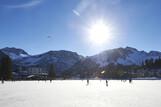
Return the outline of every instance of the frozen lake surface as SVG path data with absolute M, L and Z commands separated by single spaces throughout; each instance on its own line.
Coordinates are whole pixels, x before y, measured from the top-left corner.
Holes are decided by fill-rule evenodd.
M 101 80 L 90 80 L 88 86 L 86 86 L 86 81 L 76 80 L 67 80 L 63 81 L 59 80 L 58 81 L 54 81 L 51 83 L 48 81 L 31 81 L 9 82 L 5 82 L 5 84 L 0 84 L 0 107 L 161 107 L 161 81 L 159 80 L 136 80 L 129 84 L 129 82 L 123 82 L 115 80 L 113 80 L 109 81 L 109 85 L 107 88 L 106 85 L 105 80 L 99 81 Z

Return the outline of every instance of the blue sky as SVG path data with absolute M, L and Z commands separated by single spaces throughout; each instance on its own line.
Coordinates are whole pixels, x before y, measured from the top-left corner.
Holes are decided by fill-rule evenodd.
M 39 54 L 45 52 L 49 50 L 68 50 L 73 51 L 86 56 L 95 54 L 101 51 L 108 49 L 129 46 L 134 47 L 140 50 L 150 51 L 151 50 L 156 50 L 161 51 L 161 46 L 160 48 L 161 40 L 161 0 L 0 0 L 0 48 L 7 47 L 14 47 L 21 48 L 25 50 L 31 54 Z M 102 46 L 93 46 L 87 39 L 87 33 L 85 29 L 89 26 L 91 22 L 99 19 L 103 19 L 106 23 L 110 25 L 114 28 L 113 35 L 114 39 L 108 41 Z

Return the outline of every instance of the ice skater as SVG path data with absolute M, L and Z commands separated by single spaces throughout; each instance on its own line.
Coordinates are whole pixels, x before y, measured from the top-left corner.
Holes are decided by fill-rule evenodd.
M 106 79 L 106 85 L 108 88 L 108 81 Z
M 89 79 L 87 79 L 87 85 L 89 85 Z
M 129 78 L 129 83 L 132 83 L 132 78 Z

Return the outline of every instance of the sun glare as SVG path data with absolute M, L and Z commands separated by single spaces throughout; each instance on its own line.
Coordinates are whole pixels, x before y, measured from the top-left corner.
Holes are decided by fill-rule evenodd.
M 112 34 L 110 26 L 107 25 L 104 21 L 100 20 L 99 20 L 94 23 L 90 25 L 90 28 L 89 26 L 87 33 L 88 31 L 88 36 L 90 41 L 94 44 L 97 45 L 101 45 L 109 41 L 107 40 L 110 40 L 111 36 L 111 32 Z

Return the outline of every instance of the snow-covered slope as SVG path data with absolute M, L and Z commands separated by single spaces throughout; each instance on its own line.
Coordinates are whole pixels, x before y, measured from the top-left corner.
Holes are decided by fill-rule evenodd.
M 29 54 L 23 50 L 22 49 L 14 48 L 7 48 L 9 47 L 1 49 L 2 53 L 3 52 L 7 55 L 13 60 L 25 57 L 29 56 Z
M 152 59 L 150 58 L 156 59 L 161 58 L 161 52 L 155 51 L 146 52 L 144 51 L 140 51 L 134 48 L 128 47 L 124 48 L 119 48 L 107 50 L 100 53 L 96 55 L 87 57 L 85 58 L 82 56 L 74 52 L 62 50 L 60 51 L 50 51 L 42 54 L 30 56 L 28 53 L 21 49 L 13 48 L 4 48 L 0 50 L 11 58 L 16 66 L 21 66 L 30 67 L 37 66 L 45 68 L 49 68 L 47 67 L 51 64 L 53 64 L 56 66 L 56 70 L 59 72 L 67 70 L 71 68 L 75 69 L 73 70 L 75 71 L 79 69 L 88 68 L 92 69 L 93 68 L 97 68 L 97 64 L 100 67 L 104 67 L 111 63 L 115 64 L 130 65 L 140 65 L 147 59 Z
M 127 65 L 140 65 L 147 59 L 159 59 L 157 58 L 161 57 L 161 53 L 156 51 L 152 51 L 148 53 L 149 52 L 142 51 L 138 51 L 137 49 L 129 47 L 125 47 L 127 48 L 120 48 L 108 50 L 98 54 L 90 57 L 93 61 L 97 63 L 101 67 L 107 66 L 110 63 L 118 64 Z
M 31 56 L 22 58 L 21 59 L 17 59 L 16 62 L 17 65 L 29 67 L 30 66 L 35 66 L 46 67 L 50 65 L 48 64 L 54 64 L 56 66 L 56 70 L 60 72 L 70 68 L 72 66 L 76 63 L 83 58 L 83 57 L 74 52 L 61 50 L 62 51 L 51 51 L 38 55 Z

